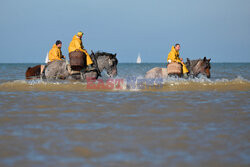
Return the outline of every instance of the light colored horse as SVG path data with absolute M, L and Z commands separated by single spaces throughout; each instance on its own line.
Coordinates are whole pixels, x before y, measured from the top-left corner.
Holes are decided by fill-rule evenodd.
M 186 63 L 185 63 L 189 71 L 188 76 L 196 77 L 200 74 L 204 75 L 208 78 L 210 78 L 211 77 L 210 70 L 211 67 L 210 62 L 211 59 L 207 59 L 205 56 L 203 59 L 193 60 L 190 61 L 188 58 Z M 167 68 L 156 67 L 150 70 L 146 73 L 145 78 L 151 79 L 158 78 L 167 78 L 168 76 Z

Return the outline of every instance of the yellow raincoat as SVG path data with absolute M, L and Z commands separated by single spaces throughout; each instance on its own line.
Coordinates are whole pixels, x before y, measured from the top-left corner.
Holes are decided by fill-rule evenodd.
M 93 63 L 89 55 L 85 49 L 82 49 L 85 47 L 83 47 L 81 39 L 79 38 L 75 35 L 70 43 L 69 48 L 68 46 L 69 53 L 77 50 L 84 52 L 86 55 L 86 60 L 87 58 L 86 62 L 87 60 L 87 65 L 89 65 Z
M 188 73 L 188 70 L 185 64 L 180 60 L 179 55 L 179 51 L 176 51 L 174 46 L 172 46 L 172 48 L 169 54 L 168 55 L 167 61 L 171 60 L 173 62 L 177 62 L 182 64 L 183 66 L 183 74 Z
M 49 52 L 49 61 L 51 62 L 57 60 L 62 60 L 62 53 L 60 49 L 60 48 L 57 47 L 55 43 L 52 48 Z

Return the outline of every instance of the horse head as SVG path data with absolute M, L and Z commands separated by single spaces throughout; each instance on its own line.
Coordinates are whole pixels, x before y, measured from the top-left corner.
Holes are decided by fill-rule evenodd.
M 204 75 L 208 78 L 212 77 L 211 76 L 211 75 L 210 71 L 211 67 L 210 63 L 211 59 L 207 59 L 206 57 L 202 58 L 204 59 L 192 60 L 187 59 L 187 63 L 186 61 L 185 65 L 186 63 L 188 70 L 191 72 L 189 73 L 195 77 L 199 75 L 200 74 Z
M 92 57 L 93 55 L 96 60 L 97 66 L 100 72 L 103 72 L 101 71 L 106 70 L 108 75 L 110 76 L 108 77 L 115 77 L 117 74 L 117 67 L 118 61 L 116 57 L 116 54 L 109 53 L 103 52 L 99 52 L 93 53 L 92 51 Z
M 211 69 L 210 60 L 212 59 L 207 59 L 205 56 L 203 59 L 199 60 L 199 61 L 195 67 L 197 71 L 196 73 L 198 74 L 196 75 L 200 74 L 204 75 L 208 78 L 212 77 L 211 76 L 210 69 Z

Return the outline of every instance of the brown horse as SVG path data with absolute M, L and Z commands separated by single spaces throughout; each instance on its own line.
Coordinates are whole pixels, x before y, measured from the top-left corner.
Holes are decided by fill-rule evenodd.
M 200 74 L 205 76 L 210 79 L 211 75 L 210 71 L 211 67 L 210 63 L 211 59 L 207 59 L 206 57 L 202 58 L 204 59 L 192 60 L 187 59 L 187 62 L 185 63 L 189 71 L 188 75 L 191 76 L 196 77 Z
M 28 79 L 36 79 L 40 78 L 41 70 L 41 65 L 37 65 L 33 67 L 28 67 L 28 70 L 27 68 L 25 75 L 27 80 Z
M 211 70 L 210 60 L 212 59 L 207 59 L 206 57 L 202 58 L 204 59 L 192 60 L 187 59 L 187 61 L 185 64 L 187 67 L 189 71 L 188 76 L 194 77 L 198 77 L 199 74 L 205 75 L 208 79 L 209 78 L 211 77 L 210 68 Z M 167 68 L 164 68 L 156 67 L 150 70 L 146 73 L 145 78 L 152 78 L 150 79 L 159 78 L 166 78 L 168 77 Z M 178 76 L 179 76 L 179 74 L 175 75 Z

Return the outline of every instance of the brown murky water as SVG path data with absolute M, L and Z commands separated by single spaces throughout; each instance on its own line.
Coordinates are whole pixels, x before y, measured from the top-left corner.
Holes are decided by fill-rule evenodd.
M 30 82 L 23 81 L 1 81 L 0 86 L 0 166 L 22 166 L 27 167 L 32 166 L 112 166 L 116 167 L 123 166 L 141 166 L 145 167 L 150 166 L 249 166 L 250 162 L 250 86 L 248 79 L 237 78 L 230 80 L 199 80 L 181 81 L 171 80 L 158 89 L 87 90 L 85 84 L 77 83 L 48 83 L 34 81 Z

